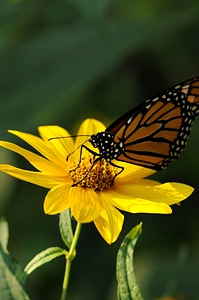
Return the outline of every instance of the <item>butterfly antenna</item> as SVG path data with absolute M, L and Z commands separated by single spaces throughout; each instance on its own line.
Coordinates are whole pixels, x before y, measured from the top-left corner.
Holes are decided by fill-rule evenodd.
M 69 135 L 71 136 L 64 136 L 52 137 L 48 139 L 48 141 L 58 139 L 72 138 L 83 137 L 91 137 L 91 135 L 71 135 L 73 136 Z
M 69 138 L 84 137 L 91 137 L 91 135 L 73 135 L 71 136 L 62 136 L 49 138 L 48 141 L 58 139 Z M 76 150 L 77 150 L 83 146 L 81 145 L 84 145 L 88 140 L 88 139 L 83 143 L 81 144 L 69 154 L 67 155 L 66 160 L 67 162 L 69 158 Z

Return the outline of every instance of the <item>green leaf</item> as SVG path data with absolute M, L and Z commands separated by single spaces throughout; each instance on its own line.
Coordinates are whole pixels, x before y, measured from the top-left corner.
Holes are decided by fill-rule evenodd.
M 142 300 L 142 298 L 136 280 L 133 263 L 133 259 L 134 249 L 137 241 L 141 233 L 142 229 L 142 223 L 140 223 L 140 224 L 134 227 L 124 239 L 119 249 L 117 257 L 116 268 L 116 273 L 118 284 L 118 299 L 123 300 Z
M 70 210 L 68 209 L 60 213 L 59 226 L 61 236 L 63 241 L 68 248 L 70 248 L 73 240 L 73 233 L 72 229 L 71 222 Z
M 9 235 L 8 226 L 7 222 L 5 220 L 1 219 L 0 224 L 0 293 L 1 299 L 6 300 L 28 300 L 30 299 L 24 289 L 24 284 L 25 274 L 22 269 L 20 265 L 16 262 L 14 258 L 10 256 L 8 251 L 7 248 L 8 239 Z
M 6 221 L 2 218 L 0 221 L 0 243 L 4 252 L 8 253 L 7 249 L 7 245 L 9 236 L 8 225 Z
M 35 256 L 27 265 L 24 270 L 26 273 L 26 275 L 28 275 L 36 269 L 44 264 L 45 264 L 59 256 L 63 255 L 67 255 L 67 251 L 64 250 L 64 249 L 57 247 L 51 247 L 47 249 L 46 249 Z

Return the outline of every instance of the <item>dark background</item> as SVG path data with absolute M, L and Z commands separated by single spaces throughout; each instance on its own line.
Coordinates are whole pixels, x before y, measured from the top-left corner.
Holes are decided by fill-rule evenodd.
M 74 134 L 82 121 L 88 117 L 98 118 L 107 125 L 129 109 L 150 96 L 179 82 L 199 75 L 199 0 L 182 1 L 134 0 L 113 1 L 107 0 L 59 0 L 55 1 L 35 0 L 0 0 L 0 138 L 23 144 L 5 131 L 9 129 L 15 129 L 36 134 L 38 125 L 56 124 L 64 127 Z M 93 224 L 84 224 L 78 247 L 77 256 L 73 264 L 68 299 L 94 300 L 116 300 L 115 262 L 117 250 L 122 239 L 133 226 L 143 220 L 143 233 L 136 248 L 135 263 L 137 277 L 144 299 L 154 299 L 164 295 L 179 293 L 187 299 L 199 299 L 198 279 L 199 275 L 199 221 L 198 217 L 199 205 L 199 160 L 198 156 L 199 142 L 199 120 L 196 119 L 188 145 L 178 161 L 174 163 L 165 171 L 156 174 L 155 178 L 162 182 L 172 181 L 181 182 L 191 185 L 195 188 L 194 194 L 180 206 L 173 206 L 173 215 L 137 215 L 125 214 L 125 223 L 118 241 L 111 246 L 107 245 L 98 233 Z M 58 216 L 45 216 L 42 207 L 47 190 L 14 179 L 0 173 L 1 186 L 0 205 L 0 215 L 5 216 L 9 223 L 10 231 L 9 250 L 23 267 L 36 253 L 50 246 L 64 246 L 58 234 Z M 27 280 L 27 291 L 34 300 L 59 299 L 65 262 L 63 258 L 59 258 L 35 271 Z M 0 148 L 1 163 L 9 162 L 24 168 L 30 167 L 19 157 Z

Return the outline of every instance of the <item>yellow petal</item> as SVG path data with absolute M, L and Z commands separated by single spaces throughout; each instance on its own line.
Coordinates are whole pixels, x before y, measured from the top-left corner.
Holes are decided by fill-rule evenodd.
M 160 200 L 160 203 L 154 201 L 143 199 L 139 197 L 131 197 L 128 193 L 124 194 L 116 193 L 115 191 L 109 190 L 110 191 L 105 191 L 104 194 L 108 195 L 110 198 L 109 203 L 118 208 L 119 209 L 129 212 L 134 213 L 153 213 L 166 214 L 170 214 L 172 211 L 170 207 L 166 204 L 161 202 Z
M 119 198 L 119 197 L 123 198 L 122 195 L 127 195 L 131 198 L 134 199 L 139 198 L 144 199 L 149 201 L 165 203 L 169 205 L 171 205 L 179 202 L 185 199 L 193 192 L 193 188 L 187 185 L 179 183 L 167 183 L 163 184 L 153 185 L 153 181 L 151 181 L 151 185 L 138 184 L 116 185 L 114 187 L 111 191 L 113 196 Z M 114 193 L 118 193 L 118 196 L 115 194 Z M 146 183 L 148 183 L 148 180 L 146 180 Z M 143 184 L 145 181 L 144 179 Z
M 71 210 L 72 216 L 79 222 L 84 223 L 91 222 L 98 217 L 100 213 L 102 208 L 100 203 L 100 199 L 97 193 L 95 192 L 91 189 L 86 189 L 74 187 L 70 189 L 69 198 L 70 196 Z
M 169 182 L 157 186 L 157 188 L 162 192 L 160 193 L 164 195 L 165 196 L 161 198 L 165 200 L 163 202 L 169 205 L 175 204 L 184 200 L 192 194 L 194 190 L 194 188 L 188 185 L 180 183 L 173 182 Z
M 50 188 L 54 187 L 54 186 L 66 181 L 67 180 L 66 178 L 51 176 L 43 173 L 31 171 L 24 170 L 10 165 L 1 164 L 0 166 L 0 170 L 14 177 L 36 185 L 41 186 L 46 188 Z
M 132 184 L 134 180 L 138 180 L 149 176 L 155 173 L 157 171 L 151 169 L 138 166 L 137 166 L 133 164 L 125 163 L 117 162 L 116 164 L 117 164 L 124 167 L 124 171 L 117 177 L 116 176 L 115 182 L 119 184 L 124 182 L 124 183 L 128 184 L 128 183 Z M 113 162 L 115 163 L 115 161 Z
M 66 209 L 70 207 L 69 195 L 69 191 L 71 187 L 71 185 L 69 184 L 64 184 L 56 186 L 50 190 L 47 194 L 45 198 L 44 205 L 44 213 L 52 215 L 60 213 Z
M 18 131 L 10 130 L 9 131 L 9 132 L 17 136 L 26 142 L 30 145 L 45 157 L 51 161 L 52 161 L 58 165 L 58 164 L 61 165 L 65 163 L 66 161 L 66 157 L 69 153 L 67 152 L 67 148 L 64 152 L 59 152 L 58 149 L 60 148 L 56 149 L 53 145 L 56 143 L 51 143 L 51 141 L 42 140 L 40 137 L 30 134 Z
M 113 243 L 118 237 L 122 229 L 124 217 L 114 206 L 110 205 L 107 197 L 105 196 L 104 198 L 104 194 L 101 194 L 102 204 L 103 208 L 100 215 L 94 222 L 95 225 L 101 235 L 105 240 L 105 241 L 109 244 Z
M 54 126 L 42 126 L 38 127 L 38 130 L 40 134 L 44 141 L 49 145 L 49 142 L 54 149 L 54 152 L 58 152 L 64 159 L 65 160 L 67 155 L 74 151 L 74 142 L 73 138 L 71 138 L 70 134 L 63 128 L 59 126 Z M 56 138 L 54 139 L 53 139 L 49 141 L 50 138 Z
M 81 125 L 78 131 L 77 137 L 75 143 L 75 148 L 77 148 L 87 140 L 89 139 L 92 134 L 96 134 L 97 133 L 105 130 L 105 126 L 100 122 L 94 119 L 86 119 Z M 79 136 L 78 138 L 78 135 L 90 135 L 87 137 L 83 137 Z M 89 144 L 89 148 L 94 149 L 90 144 Z
M 42 171 L 46 173 L 52 174 L 55 176 L 59 176 L 63 175 L 64 168 L 63 165 L 61 169 L 61 167 L 57 165 L 57 166 L 53 163 L 46 159 L 41 156 L 40 156 L 21 147 L 16 145 L 16 144 L 8 142 L 0 142 L 0 146 L 10 150 L 19 154 L 22 156 L 34 166 L 37 170 Z
M 22 132 L 13 130 L 8 130 L 9 133 L 11 133 L 16 136 L 20 138 L 30 145 L 45 157 L 51 160 L 51 159 L 53 155 L 52 150 L 48 147 L 46 147 L 46 145 L 44 141 L 39 137 L 34 135 Z
M 151 201 L 140 199 L 142 198 L 133 198 L 132 200 L 128 199 L 124 199 L 114 198 L 112 202 L 112 204 L 122 210 L 132 213 L 149 213 L 164 214 L 168 214 L 172 213 L 172 209 L 167 204 L 163 203 L 159 203 Z

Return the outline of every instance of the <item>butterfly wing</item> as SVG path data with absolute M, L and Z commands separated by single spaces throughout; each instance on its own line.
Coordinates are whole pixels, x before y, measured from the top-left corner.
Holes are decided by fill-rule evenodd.
M 158 170 L 166 168 L 170 162 L 178 158 L 181 152 L 184 148 L 189 137 L 192 124 L 199 111 L 199 76 L 177 85 L 163 92 L 139 105 L 125 114 L 109 126 L 106 130 L 106 132 L 111 132 L 114 136 L 114 143 L 123 145 L 123 150 L 117 158 L 117 160 L 126 162 Z

